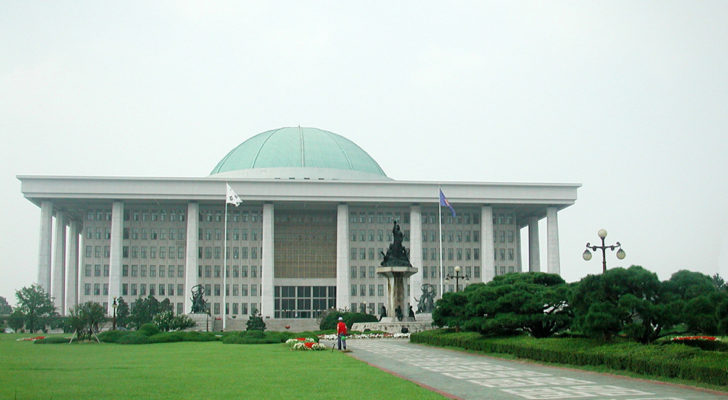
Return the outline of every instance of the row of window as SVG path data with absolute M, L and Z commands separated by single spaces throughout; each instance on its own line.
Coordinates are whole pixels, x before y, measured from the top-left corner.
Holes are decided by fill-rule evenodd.
M 350 223 L 368 223 L 372 224 L 376 223 L 381 224 L 391 224 L 395 220 L 402 224 L 409 224 L 409 212 L 380 212 L 376 213 L 372 212 L 367 213 L 361 212 L 357 213 L 353 211 L 350 215 Z
M 358 231 L 353 229 L 351 232 L 351 241 L 354 242 L 360 241 L 361 242 L 369 241 L 372 242 L 376 241 L 381 242 L 385 241 L 390 243 L 392 240 L 392 232 L 390 231 L 384 232 L 384 230 L 377 230 L 376 235 L 374 230 L 362 230 Z M 404 230 L 403 233 L 404 236 L 403 241 L 409 241 L 409 230 Z
M 439 279 L 440 273 L 439 275 L 440 268 L 437 266 L 422 266 L 424 279 Z M 480 266 L 465 266 L 463 273 L 471 279 L 480 279 L 481 275 L 480 270 L 481 272 Z M 446 274 L 454 275 L 454 266 L 446 266 Z
M 451 261 L 455 260 L 459 261 L 464 260 L 480 260 L 480 248 L 442 248 L 442 256 L 443 260 Z M 436 248 L 422 248 L 422 257 L 423 261 L 428 260 L 434 261 L 438 259 L 438 252 Z
M 185 220 L 186 213 L 182 208 L 168 210 L 164 209 L 154 210 L 124 210 L 124 221 L 166 221 L 169 214 L 169 222 L 184 222 Z
M 262 219 L 258 211 L 244 210 L 236 210 L 232 209 L 228 211 L 228 222 L 257 222 Z M 199 215 L 199 221 L 204 222 L 223 222 L 224 218 L 224 214 L 222 210 L 200 210 Z
M 249 231 L 245 229 L 241 230 L 236 228 L 237 229 L 229 229 L 227 233 L 227 240 L 240 240 L 247 241 L 250 237 L 250 240 L 255 241 L 259 240 L 259 235 L 257 230 L 252 229 L 249 236 Z M 198 240 L 216 240 L 221 241 L 223 237 L 223 229 L 204 229 L 200 228 L 198 232 Z
M 217 265 L 213 266 L 207 265 L 205 266 L 198 266 L 198 277 L 203 277 L 203 269 L 204 269 L 204 278 L 221 278 L 221 266 Z M 232 271 L 232 278 L 240 278 L 238 277 L 247 278 L 248 276 L 248 265 L 239 266 L 235 266 L 227 266 L 226 273 L 227 278 L 231 278 L 231 269 Z M 257 277 L 261 267 L 252 265 L 250 267 L 250 277 L 255 278 Z
M 156 229 L 151 229 L 148 236 L 146 228 L 124 228 L 122 237 L 124 239 L 139 240 L 137 239 L 146 240 L 185 240 L 186 234 L 186 229 L 184 228 Z
M 352 284 L 351 287 L 351 295 L 356 296 L 367 297 L 365 296 L 374 297 L 375 295 L 375 285 L 376 287 L 376 296 L 380 297 L 384 296 L 384 284 L 376 284 L 378 285 L 371 284 L 367 285 L 361 284 L 360 285 Z

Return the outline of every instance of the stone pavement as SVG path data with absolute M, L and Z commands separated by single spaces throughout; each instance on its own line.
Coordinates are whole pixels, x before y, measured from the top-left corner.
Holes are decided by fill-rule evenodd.
M 403 339 L 349 339 L 347 343 L 353 357 L 401 376 L 409 380 L 420 383 L 450 395 L 451 398 L 504 400 L 509 399 L 546 400 L 569 399 L 660 400 L 728 399 L 728 395 L 616 376 L 500 359 L 411 343 Z

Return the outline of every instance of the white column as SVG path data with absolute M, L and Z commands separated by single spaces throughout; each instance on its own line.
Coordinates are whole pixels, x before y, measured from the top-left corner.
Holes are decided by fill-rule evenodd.
M 417 311 L 417 299 L 420 299 L 422 295 L 423 269 L 422 264 L 422 236 L 421 207 L 418 205 L 412 205 L 410 208 L 410 233 L 409 237 L 410 247 L 410 261 L 411 265 L 419 270 L 409 278 L 410 292 L 410 296 L 409 303 L 415 312 Z M 406 310 L 402 311 L 407 315 Z
M 69 223 L 68 238 L 67 262 L 66 264 L 67 268 L 66 281 L 65 315 L 67 315 L 70 309 L 78 304 L 78 300 L 79 264 L 78 260 L 79 240 L 79 222 L 74 220 Z
M 522 265 L 522 253 L 521 232 L 521 228 L 519 228 L 517 224 L 516 227 L 516 238 L 515 236 L 516 244 L 516 256 L 517 266 L 516 271 L 519 272 L 523 272 Z
M 337 228 L 336 269 L 337 273 L 336 280 L 337 285 L 336 294 L 336 309 L 347 309 L 350 305 L 350 285 L 351 279 L 350 274 L 349 249 L 349 209 L 347 204 L 339 204 L 337 208 Z
M 62 211 L 57 211 L 56 216 L 54 232 L 54 244 L 53 265 L 52 276 L 51 295 L 54 304 L 59 314 L 64 315 L 65 306 L 65 239 L 66 237 L 65 216 Z
M 493 215 L 492 207 L 488 206 L 481 206 L 481 250 L 482 272 L 483 282 L 489 282 L 495 277 L 494 248 Z
M 540 258 L 539 235 L 538 222 L 540 218 L 533 216 L 529 218 L 528 232 L 529 234 L 529 272 L 540 272 Z
M 261 315 L 265 318 L 274 318 L 274 205 L 270 203 L 263 204 L 262 231 L 262 261 L 261 284 Z
M 112 205 L 112 217 L 111 226 L 109 276 L 108 311 L 108 315 L 113 315 L 113 302 L 115 297 L 120 297 L 121 293 L 122 248 L 123 230 L 123 225 L 124 203 L 121 201 L 114 201 Z
M 558 235 L 558 225 L 557 208 L 553 207 L 549 207 L 547 210 L 547 267 L 548 273 L 560 274 L 559 238 Z
M 51 290 L 51 277 L 52 243 L 52 220 L 53 206 L 50 201 L 42 201 L 41 206 L 41 212 L 39 236 L 39 244 L 38 275 L 37 284 L 41 286 L 48 294 Z
M 184 312 L 188 314 L 191 313 L 192 305 L 191 289 L 199 283 L 198 274 L 198 246 L 199 206 L 198 202 L 189 202 L 188 205 L 186 221 L 187 222 L 186 237 L 185 279 L 185 283 L 183 295 L 184 295 Z M 211 295 L 206 293 L 205 296 Z

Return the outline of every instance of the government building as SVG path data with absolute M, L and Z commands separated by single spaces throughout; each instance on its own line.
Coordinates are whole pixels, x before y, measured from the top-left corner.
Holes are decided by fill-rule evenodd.
M 24 196 L 40 208 L 40 233 L 37 283 L 50 293 L 61 315 L 77 304 L 88 301 L 100 302 L 111 313 L 113 298 L 122 297 L 130 304 L 137 298 L 153 295 L 160 300 L 168 298 L 178 314 L 191 312 L 191 287 L 202 285 L 213 316 L 239 320 L 257 312 L 270 319 L 313 318 L 330 307 L 379 314 L 387 298 L 387 281 L 374 272 L 392 239 L 392 221 L 399 221 L 411 263 L 419 271 L 409 279 L 408 297 L 415 308 L 424 284 L 433 284 L 438 298 L 441 294 L 440 250 L 445 274 L 452 274 L 456 265 L 470 278 L 466 283 L 487 282 L 496 275 L 525 270 L 559 273 L 558 211 L 575 203 L 578 184 L 397 181 L 388 177 L 373 158 L 353 142 L 337 134 L 314 128 L 290 127 L 267 131 L 249 138 L 224 156 L 206 177 L 179 178 L 18 175 Z M 542 268 L 539 252 L 538 220 L 547 219 L 547 257 Z M 442 207 L 442 249 L 440 245 L 438 206 L 440 188 L 456 212 Z M 226 182 L 242 198 L 242 205 L 226 204 Z M 521 229 L 528 228 L 528 260 L 522 260 Z M 444 291 L 455 291 L 455 281 L 445 281 Z

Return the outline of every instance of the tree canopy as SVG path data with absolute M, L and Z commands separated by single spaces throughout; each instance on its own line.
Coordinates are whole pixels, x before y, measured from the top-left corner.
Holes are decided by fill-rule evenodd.
M 28 331 L 33 332 L 43 329 L 49 321 L 56 313 L 54 305 L 49 294 L 39 285 L 32 285 L 29 287 L 25 287 L 16 291 L 17 305 L 16 311 L 23 317 L 24 326 Z

